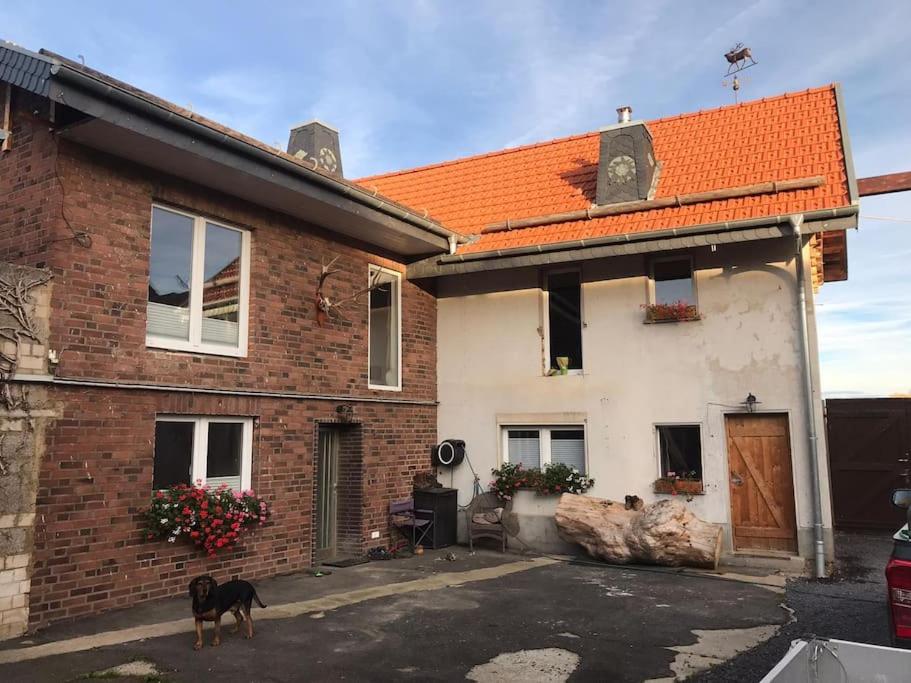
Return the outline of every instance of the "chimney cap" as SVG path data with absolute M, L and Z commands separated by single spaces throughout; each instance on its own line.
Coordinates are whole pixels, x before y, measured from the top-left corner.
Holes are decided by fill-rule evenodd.
M 291 131 L 297 130 L 311 125 L 316 124 L 329 129 L 337 133 L 340 131 L 335 127 L 319 119 L 314 118 L 291 127 Z
M 618 119 L 618 123 L 630 123 L 632 116 L 632 107 L 628 105 L 624 105 L 617 108 Z

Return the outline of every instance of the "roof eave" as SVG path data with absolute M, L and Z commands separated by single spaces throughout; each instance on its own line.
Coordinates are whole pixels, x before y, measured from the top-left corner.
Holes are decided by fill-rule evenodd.
M 276 179 L 276 172 L 302 181 L 295 191 L 309 194 L 317 201 L 332 204 L 335 208 L 366 222 L 403 234 L 409 241 L 424 241 L 423 253 L 448 252 L 450 239 L 465 239 L 435 222 L 381 196 L 376 196 L 352 184 L 325 175 L 212 128 L 132 93 L 88 75 L 56 61 L 51 68 L 50 98 L 141 135 L 155 129 L 162 140 L 177 148 L 192 149 L 195 154 L 223 164 L 225 151 L 242 159 L 229 164 L 232 169 L 241 168 L 264 179 Z M 371 243 L 371 231 L 364 229 L 356 238 Z
M 634 233 L 507 249 L 432 257 L 409 265 L 407 275 L 409 279 L 431 278 L 475 272 L 583 261 L 614 256 L 682 249 L 729 242 L 780 237 L 791 234 L 789 224 L 791 214 L 787 214 L 638 233 Z M 803 212 L 806 231 L 812 233 L 856 228 L 859 204 L 854 203 L 840 207 Z

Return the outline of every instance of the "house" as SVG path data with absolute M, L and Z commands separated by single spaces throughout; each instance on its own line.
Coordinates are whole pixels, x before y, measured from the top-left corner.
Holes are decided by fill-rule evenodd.
M 0 491 L 15 486 L 21 495 L 0 500 L 0 527 L 10 528 L 15 547 L 0 543 L 0 637 L 76 616 L 175 594 L 196 574 L 257 578 L 301 569 L 324 559 L 390 543 L 388 503 L 409 496 L 414 476 L 430 469 L 430 448 L 445 436 L 468 442 L 464 464 L 438 473 L 469 502 L 475 481 L 503 463 L 569 463 L 595 478 L 594 496 L 659 498 L 652 482 L 675 486 L 680 473 L 697 489 L 688 502 L 701 517 L 725 525 L 728 549 L 825 558 L 831 551 L 831 518 L 820 409 L 813 289 L 847 275 L 844 231 L 857 225 L 857 196 L 837 86 L 646 123 L 627 119 L 594 133 L 360 180 L 344 179 L 338 132 L 316 120 L 293 129 L 283 152 L 61 56 L 0 44 L 0 262 L 38 272 L 35 339 L 12 349 L 21 357 L 0 388 L 18 402 L 0 405 L 0 424 L 21 424 L 34 475 L 0 471 Z M 190 545 L 147 540 L 141 511 L 161 487 L 199 481 L 236 490 L 254 489 L 272 507 L 272 518 L 231 552 L 209 559 Z M 542 549 L 559 547 L 552 521 L 553 498 L 527 495 L 519 506 L 522 540 Z
M 0 261 L 50 271 L 48 330 L 38 358 L 28 358 L 5 384 L 43 397 L 43 414 L 34 485 L 29 499 L 0 499 L 0 527 L 16 528 L 17 547 L 0 543 L 3 564 L 0 591 L 5 636 L 31 627 L 181 592 L 193 575 L 260 577 L 302 569 L 331 554 L 358 553 L 389 542 L 388 503 L 409 496 L 415 473 L 429 470 L 428 450 L 436 441 L 436 299 L 426 288 L 403 277 L 408 262 L 450 249 L 456 234 L 420 213 L 343 179 L 337 133 L 316 121 L 292 130 L 287 153 L 267 146 L 65 58 L 0 42 Z M 146 541 L 141 513 L 155 489 L 196 480 L 256 491 L 272 508 L 272 519 L 234 551 L 211 560 L 188 544 Z M 340 307 L 317 310 L 321 276 L 331 263 L 321 294 Z
M 724 525 L 726 551 L 815 558 L 818 572 L 832 552 L 831 511 L 820 396 L 814 294 L 823 283 L 847 279 L 846 229 L 857 226 L 858 197 L 838 85 L 646 122 L 631 120 L 629 108 L 620 108 L 618 122 L 595 132 L 364 179 L 359 183 L 422 210 L 469 239 L 452 254 L 437 255 L 408 266 L 408 280 L 432 283 L 437 297 L 438 436 L 465 440 L 470 462 L 450 474 L 466 503 L 476 473 L 485 487 L 491 470 L 506 462 L 538 467 L 559 462 L 574 466 L 596 480 L 591 495 L 622 501 L 628 493 L 653 501 L 682 489 L 699 517 Z M 520 493 L 515 502 L 524 542 L 543 551 L 562 549 L 552 518 L 557 498 Z

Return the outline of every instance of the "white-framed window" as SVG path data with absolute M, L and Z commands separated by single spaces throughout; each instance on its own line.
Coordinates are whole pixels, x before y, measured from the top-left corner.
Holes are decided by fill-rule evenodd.
M 153 491 L 180 484 L 192 485 L 198 481 L 215 488 L 226 483 L 232 490 L 239 491 L 251 488 L 252 468 L 252 442 L 253 418 L 231 417 L 207 417 L 176 415 L 162 415 L 156 417 L 153 465 Z
M 582 474 L 587 473 L 586 460 L 585 430 L 583 425 L 536 426 L 522 425 L 502 425 L 501 430 L 503 462 L 520 463 L 527 469 L 532 468 L 543 469 L 548 463 L 562 463 L 575 468 Z
M 402 387 L 401 310 L 401 273 L 371 265 L 368 274 L 368 283 L 372 288 L 369 293 L 368 306 L 368 388 L 374 389 L 399 391 Z
M 681 302 L 688 306 L 697 306 L 694 270 L 692 257 L 688 256 L 659 257 L 651 261 L 649 303 L 660 305 L 673 305 Z
M 152 205 L 146 344 L 150 347 L 229 356 L 243 356 L 247 354 L 250 254 L 250 232 L 168 207 Z
M 701 428 L 699 424 L 660 424 L 655 426 L 658 448 L 659 470 L 661 477 L 677 478 L 701 481 L 703 477 Z
M 559 358 L 567 359 L 567 370 L 575 374 L 581 373 L 583 366 L 582 335 L 583 320 L 581 272 L 575 269 L 546 272 L 544 287 L 545 371 L 560 370 L 561 362 Z

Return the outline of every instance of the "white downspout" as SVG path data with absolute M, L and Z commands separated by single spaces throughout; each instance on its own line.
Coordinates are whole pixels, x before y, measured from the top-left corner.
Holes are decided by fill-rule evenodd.
M 814 574 L 816 578 L 826 577 L 825 558 L 825 543 L 823 530 L 820 475 L 818 459 L 818 439 L 810 347 L 808 327 L 806 286 L 803 257 L 803 238 L 801 230 L 804 218 L 803 214 L 794 214 L 789 218 L 794 234 L 796 243 L 795 256 L 798 297 L 798 313 L 802 351 L 802 371 L 807 414 L 808 450 L 812 483 L 814 553 Z

